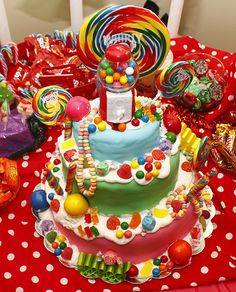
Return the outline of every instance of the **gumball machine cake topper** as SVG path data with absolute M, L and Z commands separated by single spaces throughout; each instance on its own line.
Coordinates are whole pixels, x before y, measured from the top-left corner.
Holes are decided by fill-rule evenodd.
M 135 110 L 134 93 L 133 87 L 138 79 L 138 68 L 137 64 L 132 57 L 130 47 L 126 44 L 117 43 L 110 46 L 106 49 L 104 58 L 102 60 L 99 65 L 97 74 L 100 85 L 100 112 L 102 119 L 110 123 L 125 123 L 131 120 Z

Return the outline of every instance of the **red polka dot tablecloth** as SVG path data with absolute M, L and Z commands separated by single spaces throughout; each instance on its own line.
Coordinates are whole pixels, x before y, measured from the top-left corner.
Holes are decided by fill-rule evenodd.
M 60 127 L 49 129 L 47 142 L 35 151 L 24 156 L 17 160 L 21 181 L 21 186 L 17 198 L 6 208 L 0 211 L 0 292 L 17 292 L 40 291 L 55 292 L 59 291 L 82 292 L 131 292 L 136 291 L 147 292 L 172 289 L 176 291 L 183 287 L 197 287 L 231 281 L 236 279 L 236 177 L 221 172 L 211 181 L 210 186 L 215 194 L 214 201 L 217 212 L 213 220 L 214 232 L 206 241 L 206 247 L 202 253 L 192 258 L 192 264 L 184 269 L 175 271 L 172 275 L 165 279 L 149 281 L 139 286 L 126 283 L 115 285 L 109 284 L 97 279 L 85 279 L 75 270 L 64 267 L 58 260 L 56 256 L 48 252 L 43 245 L 43 240 L 36 232 L 34 226 L 36 218 L 32 215 L 29 201 L 31 193 L 40 180 L 40 174 L 42 169 L 54 150 L 57 138 L 60 133 Z M 206 47 L 190 37 L 184 37 L 171 40 L 171 48 L 176 58 L 187 52 L 203 51 L 218 57 L 227 69 L 231 80 L 231 84 L 219 108 L 206 115 L 206 120 L 211 121 L 233 105 L 235 98 L 236 69 L 235 65 L 236 55 Z M 213 166 L 213 162 L 209 160 L 203 171 L 209 170 Z M 199 129 L 200 134 L 210 134 L 203 129 Z

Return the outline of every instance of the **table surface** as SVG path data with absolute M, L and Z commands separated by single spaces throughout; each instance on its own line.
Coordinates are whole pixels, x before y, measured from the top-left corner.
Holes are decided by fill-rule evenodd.
M 35 218 L 32 214 L 29 199 L 34 188 L 40 181 L 40 174 L 42 169 L 54 150 L 57 138 L 61 131 L 59 127 L 49 129 L 47 142 L 35 151 L 17 159 L 21 182 L 20 190 L 16 198 L 7 208 L 0 210 L 0 292 L 11 291 L 21 292 L 26 291 L 67 291 L 88 292 L 93 291 L 104 292 L 155 291 L 171 289 L 175 291 L 187 291 L 192 287 L 193 291 L 201 291 L 219 289 L 216 291 L 231 291 L 236 290 L 235 284 L 236 276 L 236 250 L 235 246 L 236 232 L 236 177 L 221 172 L 209 183 L 214 193 L 214 202 L 217 212 L 213 220 L 214 230 L 212 235 L 206 241 L 206 246 L 203 252 L 192 258 L 192 264 L 181 270 L 177 270 L 166 279 L 149 281 L 139 286 L 126 283 L 115 285 L 109 284 L 97 279 L 88 279 L 81 277 L 76 270 L 64 267 L 58 260 L 56 256 L 47 251 L 43 245 L 43 240 L 34 229 Z M 189 36 L 171 40 L 171 48 L 176 58 L 186 52 L 203 51 L 209 54 L 216 55 L 225 65 L 235 83 L 236 73 L 235 64 L 231 64 L 235 59 L 235 54 L 228 53 L 205 47 Z M 206 115 L 206 119 L 210 120 L 215 118 L 226 104 L 222 104 L 218 110 Z M 225 98 L 228 104 L 234 101 L 234 96 L 232 92 L 227 92 Z M 202 171 L 207 171 L 214 165 L 210 159 Z M 210 133 L 200 128 L 199 133 L 203 135 Z M 202 290 L 197 290 L 200 286 Z M 203 285 L 212 285 L 207 287 Z

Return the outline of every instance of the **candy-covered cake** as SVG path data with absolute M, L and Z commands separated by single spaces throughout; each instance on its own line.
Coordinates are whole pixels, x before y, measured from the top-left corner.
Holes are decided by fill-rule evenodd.
M 183 123 L 179 119 L 171 107 L 162 105 L 158 98 L 153 99 L 137 95 L 134 86 L 139 74 L 144 76 L 161 66 L 168 52 L 169 46 L 168 32 L 158 18 L 148 10 L 131 6 L 118 6 L 102 10 L 96 14 L 83 25 L 79 38 L 78 51 L 81 59 L 91 71 L 97 65 L 99 98 L 89 101 L 82 97 L 69 95 L 59 88 L 44 88 L 36 94 L 32 103 L 35 114 L 48 124 L 54 117 L 44 114 L 43 105 L 55 108 L 66 105 L 65 113 L 58 110 L 59 120 L 66 114 L 65 127 L 58 141 L 56 150 L 42 172 L 41 181 L 32 194 L 31 201 L 33 211 L 37 218 L 36 229 L 44 238 L 44 243 L 47 249 L 55 254 L 64 265 L 77 269 L 81 275 L 91 278 L 99 277 L 108 282 L 117 283 L 127 280 L 132 283 L 141 283 L 151 278 L 163 278 L 172 273 L 173 269 L 180 268 L 190 264 L 192 255 L 199 253 L 204 247 L 204 238 L 212 232 L 211 219 L 214 215 L 214 207 L 211 202 L 212 193 L 208 185 L 209 179 L 216 174 L 215 169 L 204 175 L 196 171 L 205 162 L 208 152 L 206 139 L 200 139 Z M 106 27 L 100 28 L 102 33 L 109 28 L 110 36 L 115 35 L 112 43 L 108 44 L 102 58 L 95 58 L 99 48 L 93 48 L 95 57 L 91 60 L 85 58 L 89 46 L 84 40 L 91 40 L 91 35 L 101 23 Z M 144 48 L 136 49 L 136 59 L 130 46 L 115 40 L 121 32 L 127 37 L 131 30 L 138 32 L 142 44 L 154 52 L 156 61 L 152 62 L 139 58 Z M 132 20 L 130 24 L 123 20 L 124 14 L 129 14 Z M 114 32 L 117 28 L 113 22 L 114 18 L 120 25 L 118 31 Z

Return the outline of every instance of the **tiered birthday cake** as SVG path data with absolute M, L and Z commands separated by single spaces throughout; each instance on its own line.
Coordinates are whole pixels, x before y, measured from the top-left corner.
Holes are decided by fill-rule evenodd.
M 214 215 L 211 190 L 207 185 L 211 176 L 215 175 L 215 169 L 203 176 L 195 171 L 205 160 L 207 152 L 207 140 L 199 138 L 182 122 L 178 118 L 171 108 L 162 105 L 160 100 L 137 96 L 133 88 L 139 71 L 142 75 L 159 67 L 168 53 L 169 42 L 168 35 L 165 27 L 155 15 L 145 9 L 128 6 L 119 6 L 114 8 L 106 8 L 91 18 L 81 29 L 79 51 L 80 59 L 86 63 L 83 55 L 87 46 L 83 47 L 84 32 L 94 31 L 93 27 L 102 16 L 111 21 L 114 17 L 120 24 L 121 30 L 128 27 L 121 16 L 130 12 L 133 20 L 129 28 L 140 27 L 140 20 L 143 24 L 138 33 L 144 36 L 148 33 L 160 41 L 157 57 L 158 66 L 154 68 L 152 63 L 148 65 L 142 61 L 140 66 L 132 58 L 129 46 L 122 44 L 109 44 L 105 54 L 98 67 L 99 98 L 89 101 L 81 97 L 70 97 L 66 107 L 65 129 L 58 140 L 58 147 L 42 173 L 41 182 L 35 189 L 31 197 L 31 205 L 37 218 L 36 229 L 43 236 L 46 248 L 57 256 L 62 263 L 69 267 L 77 269 L 83 276 L 91 278 L 99 277 L 108 282 L 117 283 L 127 280 L 132 283 L 141 283 L 151 278 L 163 278 L 172 273 L 173 269 L 180 268 L 190 264 L 192 255 L 200 252 L 204 247 L 204 238 L 212 232 L 211 219 Z M 33 99 L 33 108 L 36 114 L 46 119 L 41 113 L 43 104 L 47 103 L 54 106 L 67 100 L 68 93 L 64 94 L 62 89 L 55 87 L 42 89 Z M 92 70 L 95 62 L 95 57 L 89 65 Z M 149 30 L 153 24 L 155 33 Z

